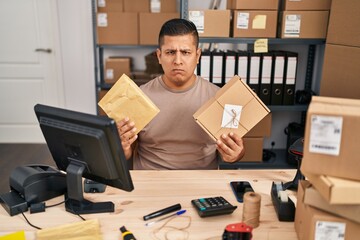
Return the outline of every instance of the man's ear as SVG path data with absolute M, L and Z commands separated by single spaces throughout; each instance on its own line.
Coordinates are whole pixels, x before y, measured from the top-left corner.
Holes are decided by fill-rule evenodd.
M 197 58 L 197 63 L 199 63 L 199 61 L 201 54 L 202 50 L 201 52 L 201 48 L 197 48 L 196 52 Z
M 161 64 L 161 51 L 158 47 L 156 50 L 156 54 L 158 59 L 159 64 Z

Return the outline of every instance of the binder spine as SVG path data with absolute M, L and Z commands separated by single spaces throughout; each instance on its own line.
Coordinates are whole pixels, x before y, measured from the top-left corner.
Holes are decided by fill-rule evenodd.
M 298 58 L 298 54 L 294 52 L 287 52 L 286 56 L 285 67 L 285 74 L 284 72 L 285 77 L 283 99 L 283 105 L 293 105 L 295 100 L 295 94 L 296 78 L 297 66 Z
M 260 99 L 265 103 L 263 104 L 269 105 L 271 100 L 271 85 L 272 69 L 273 57 L 271 53 L 265 53 L 267 54 L 262 54 L 261 59 L 260 70 L 261 74 L 260 81 L 259 95 Z
M 283 87 L 284 80 L 284 76 L 285 54 L 282 52 L 277 52 L 275 53 L 274 54 L 274 62 L 272 82 L 272 88 L 271 93 L 272 91 L 271 98 L 271 105 L 281 105 L 282 103 L 283 95 L 283 91 L 284 85 Z

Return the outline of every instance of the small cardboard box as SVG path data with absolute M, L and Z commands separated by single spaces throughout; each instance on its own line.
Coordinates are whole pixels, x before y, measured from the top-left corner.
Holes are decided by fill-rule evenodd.
M 301 167 L 301 172 L 319 175 L 326 175 L 356 180 L 360 180 L 360 173 L 359 175 L 360 164 L 358 152 L 360 135 L 360 100 L 339 98 L 313 96 L 307 112 L 305 132 L 303 156 Z
M 332 44 L 326 44 L 320 89 L 320 95 L 323 96 L 345 98 L 360 99 L 360 83 L 359 79 L 360 73 L 360 47 L 345 46 Z
M 123 4 L 123 0 L 98 0 L 97 3 L 97 11 L 100 12 L 122 12 L 124 8 Z
M 158 113 L 160 111 L 158 108 L 142 91 L 129 77 L 124 74 L 121 77 L 98 103 L 98 104 L 111 119 L 112 117 L 115 121 L 119 121 L 128 116 L 134 122 L 137 129 L 136 134 L 142 130 Z
M 329 24 L 327 38 L 327 43 L 343 45 L 360 47 L 360 29 L 359 25 L 360 21 L 360 1 L 346 0 L 332 0 L 331 10 L 329 20 Z
M 137 12 L 135 13 L 144 12 L 150 12 L 150 0 L 123 0 L 124 2 L 124 12 Z
M 297 195 L 297 200 L 295 218 L 295 229 L 297 233 L 299 240 L 329 239 L 334 239 L 332 236 L 335 236 L 335 239 L 358 239 L 358 237 L 360 234 L 360 224 L 334 215 L 320 210 L 312 207 L 304 203 L 304 194 L 307 187 L 311 185 L 308 181 L 300 180 Z
M 113 12 L 109 12 L 107 13 L 97 13 L 97 33 L 98 38 L 97 40 L 99 44 L 120 44 L 137 45 L 139 40 L 138 39 L 138 13 Z
M 230 31 L 230 10 L 189 10 L 189 20 L 193 22 L 196 26 L 200 37 L 229 37 Z
M 332 0 L 282 0 L 282 9 L 285 10 L 330 10 Z M 339 0 L 341 1 L 343 0 Z
M 243 157 L 240 162 L 262 162 L 263 154 L 263 143 L 264 138 L 262 137 L 244 137 L 243 140 L 245 148 L 246 149 L 248 149 Z
M 140 38 L 139 41 L 140 45 L 158 45 L 158 38 L 160 30 L 163 24 L 167 21 L 174 18 L 178 18 L 180 17 L 179 13 L 140 13 L 139 16 L 139 34 Z
M 231 9 L 236 10 L 234 9 L 249 10 L 278 10 L 279 2 L 279 0 L 255 0 L 257 1 L 251 0 L 227 0 L 227 9 Z
M 105 83 L 112 84 L 114 84 L 121 76 L 123 74 L 130 76 L 131 72 L 131 58 L 127 57 L 110 57 L 105 60 L 105 64 L 104 79 Z
M 327 34 L 328 19 L 329 15 L 329 11 L 297 11 L 286 11 L 282 12 L 281 16 L 281 24 L 278 25 L 281 26 L 280 33 L 280 38 L 312 38 L 325 39 Z
M 277 11 L 255 11 L 241 10 L 237 10 L 233 13 L 234 15 L 233 20 L 232 33 L 233 37 L 254 37 L 275 38 L 277 29 L 278 13 Z
M 356 181 L 340 178 L 323 175 L 316 175 L 304 172 L 304 174 L 307 178 L 313 185 L 327 202 L 331 204 L 360 204 L 360 181 Z
M 344 205 L 346 204 L 331 204 L 324 198 L 323 197 L 317 189 L 312 186 L 310 186 L 305 189 L 304 203 L 306 204 L 336 215 L 343 217 L 356 222 L 360 224 L 360 204 Z M 310 179 L 307 180 L 311 181 Z M 351 195 L 350 197 L 347 198 L 351 198 Z
M 266 116 L 268 115 L 270 111 L 267 107 L 249 87 L 237 76 L 235 76 L 218 91 L 214 97 L 209 100 L 195 112 L 193 116 L 197 123 L 216 141 L 222 134 L 226 134 L 230 132 L 234 132 L 242 137 L 254 127 L 259 122 Z

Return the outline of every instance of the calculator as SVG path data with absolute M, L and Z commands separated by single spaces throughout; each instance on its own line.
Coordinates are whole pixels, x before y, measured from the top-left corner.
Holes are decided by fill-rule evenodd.
M 202 198 L 192 200 L 191 202 L 197 211 L 200 217 L 206 217 L 220 215 L 227 214 L 231 214 L 237 207 L 238 206 L 234 206 L 227 201 L 227 200 L 220 196 L 216 197 Z

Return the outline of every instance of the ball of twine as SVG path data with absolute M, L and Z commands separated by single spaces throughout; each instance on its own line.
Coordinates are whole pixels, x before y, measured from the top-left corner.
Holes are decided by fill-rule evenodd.
M 261 196 L 257 193 L 253 192 L 246 192 L 244 195 L 243 207 L 243 211 L 242 222 L 254 228 L 258 227 L 259 226 L 260 218 Z

